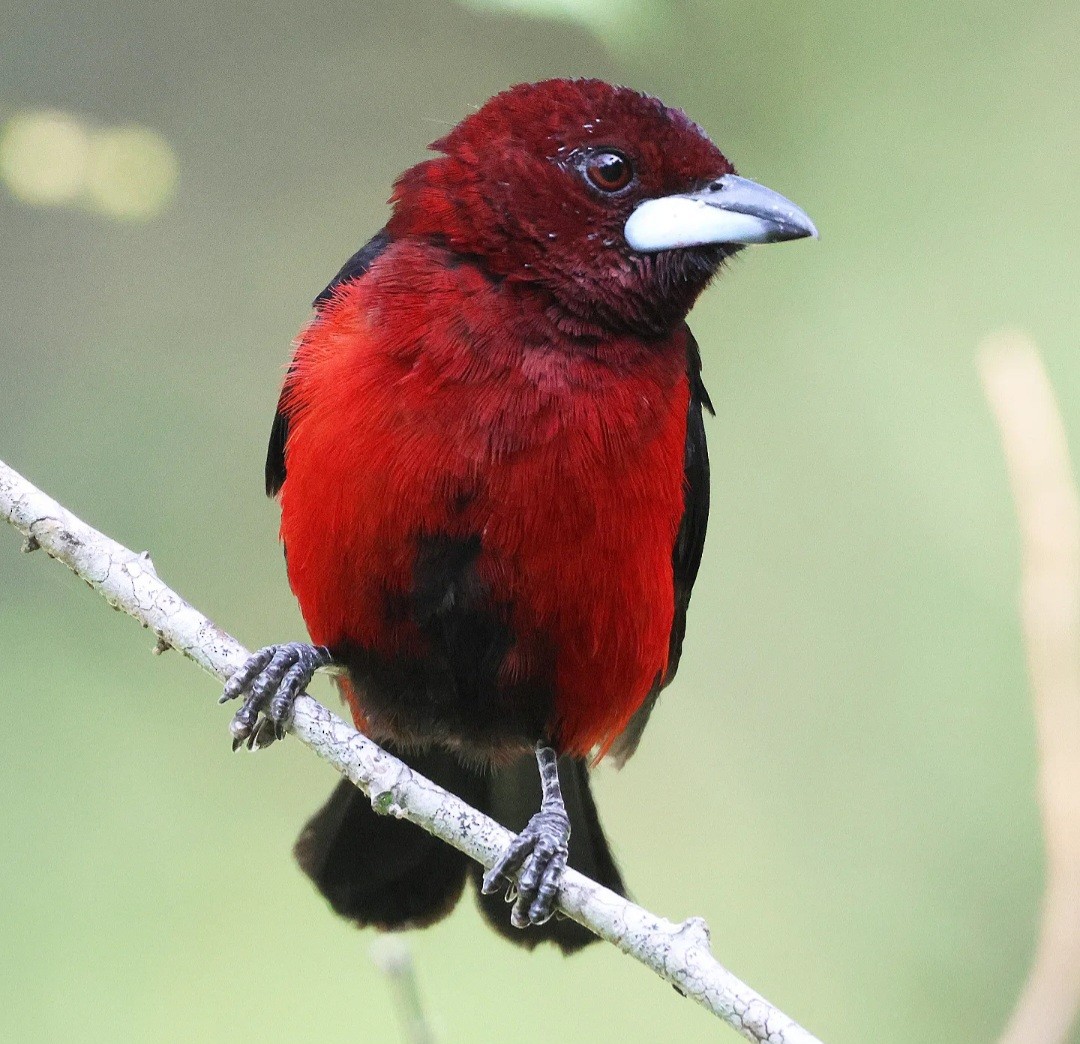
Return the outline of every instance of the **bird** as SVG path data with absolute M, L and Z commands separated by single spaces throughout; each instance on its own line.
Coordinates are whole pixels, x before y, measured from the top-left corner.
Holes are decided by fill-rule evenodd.
M 344 780 L 299 836 L 296 859 L 336 912 L 359 925 L 395 931 L 433 924 L 453 909 L 471 879 L 483 915 L 500 934 L 528 948 L 546 941 L 571 954 L 595 938 L 572 920 L 554 916 L 561 877 L 569 865 L 623 896 L 626 887 L 599 820 L 588 777 L 603 757 L 620 766 L 635 752 L 659 695 L 679 668 L 691 592 L 701 563 L 709 510 L 709 468 L 703 414 L 713 410 L 687 313 L 704 288 L 743 246 L 818 236 L 810 217 L 788 199 L 740 175 L 697 122 L 652 96 L 596 79 L 561 78 L 515 85 L 490 99 L 430 146 L 434 155 L 405 171 L 393 185 L 389 220 L 315 298 L 312 316 L 295 343 L 272 425 L 265 468 L 266 494 L 279 500 L 287 573 L 311 640 L 274 643 L 256 652 L 227 682 L 221 701 L 244 698 L 231 723 L 233 746 L 263 747 L 284 736 L 296 697 L 320 669 L 332 674 L 358 729 L 518 835 L 487 872 L 408 821 L 377 815 L 361 792 Z

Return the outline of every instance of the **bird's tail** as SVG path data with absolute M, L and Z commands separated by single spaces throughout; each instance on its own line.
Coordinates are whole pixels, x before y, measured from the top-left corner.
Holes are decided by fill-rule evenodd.
M 569 920 L 556 917 L 543 925 L 520 930 L 513 927 L 501 895 L 479 895 L 482 868 L 462 854 L 407 821 L 375 813 L 366 797 L 348 781 L 341 782 L 321 810 L 308 822 L 294 848 L 297 860 L 337 913 L 361 925 L 393 930 L 426 926 L 446 916 L 456 904 L 469 878 L 473 881 L 482 913 L 492 926 L 511 941 L 529 948 L 548 940 L 570 954 L 596 939 L 588 930 Z M 538 770 L 531 756 L 494 770 L 471 769 L 446 752 L 433 750 L 406 758 L 412 767 L 517 833 L 540 807 L 541 793 Z M 618 893 L 625 894 L 625 888 L 603 832 L 589 786 L 588 769 L 583 760 L 563 756 L 558 762 L 563 795 L 571 823 L 569 865 Z

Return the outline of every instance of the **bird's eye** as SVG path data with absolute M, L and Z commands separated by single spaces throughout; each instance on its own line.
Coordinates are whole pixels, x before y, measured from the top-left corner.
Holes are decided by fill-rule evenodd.
M 633 169 L 629 160 L 619 152 L 605 151 L 591 156 L 585 162 L 585 173 L 591 183 L 597 188 L 606 192 L 614 192 L 625 188 L 633 178 Z

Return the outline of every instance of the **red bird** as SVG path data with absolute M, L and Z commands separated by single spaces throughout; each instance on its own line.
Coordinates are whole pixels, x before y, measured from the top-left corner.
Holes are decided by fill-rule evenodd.
M 340 915 L 389 930 L 428 924 L 450 911 L 474 872 L 485 914 L 502 933 L 530 946 L 545 938 L 572 952 L 593 937 L 574 922 L 550 919 L 566 862 L 620 893 L 625 891 L 589 793 L 587 760 L 609 753 L 620 764 L 634 752 L 659 693 L 675 674 L 708 517 L 709 475 L 702 410 L 711 408 L 686 314 L 710 279 L 740 246 L 817 235 L 808 217 L 786 199 L 740 176 L 695 122 L 656 99 L 593 79 L 518 85 L 496 96 L 431 147 L 438 155 L 406 171 L 394 185 L 391 219 L 316 299 L 314 316 L 298 339 L 271 432 L 266 469 L 267 492 L 280 498 L 288 574 L 313 644 L 291 642 L 262 649 L 228 682 L 223 699 L 247 695 L 231 726 L 235 745 L 261 746 L 282 735 L 295 698 L 318 668 L 333 667 L 357 727 L 466 800 L 521 834 L 484 878 L 466 858 L 407 822 L 376 815 L 360 791 L 343 781 L 296 845 L 301 864 Z M 517 875 L 511 924 L 539 926 L 527 933 L 512 932 L 493 892 Z

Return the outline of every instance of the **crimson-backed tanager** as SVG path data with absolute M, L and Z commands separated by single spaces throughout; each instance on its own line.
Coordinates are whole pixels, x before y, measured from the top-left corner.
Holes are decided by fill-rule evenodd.
M 500 932 L 529 946 L 548 939 L 569 953 L 593 938 L 572 921 L 551 918 L 560 876 L 567 863 L 622 894 L 625 889 L 601 828 L 589 787 L 589 760 L 607 755 L 620 764 L 634 752 L 659 694 L 676 673 L 708 516 L 709 470 L 702 413 L 711 407 L 686 314 L 705 285 L 741 246 L 817 235 L 809 217 L 782 196 L 740 177 L 698 124 L 654 98 L 595 80 L 552 80 L 513 87 L 488 101 L 431 147 L 438 155 L 407 170 L 394 185 L 391 219 L 316 298 L 314 316 L 299 336 L 273 424 L 266 466 L 267 492 L 279 496 L 288 575 L 312 641 L 263 648 L 229 681 L 223 699 L 246 696 L 232 723 L 234 745 L 263 746 L 282 734 L 296 696 L 318 668 L 331 667 L 358 728 L 467 801 L 520 833 L 498 864 L 484 875 L 462 855 L 407 822 L 377 815 L 353 785 L 343 782 L 297 841 L 298 861 L 339 913 L 360 924 L 395 929 L 432 923 L 452 909 L 472 873 L 484 913 Z M 494 893 L 517 877 L 509 919 Z

